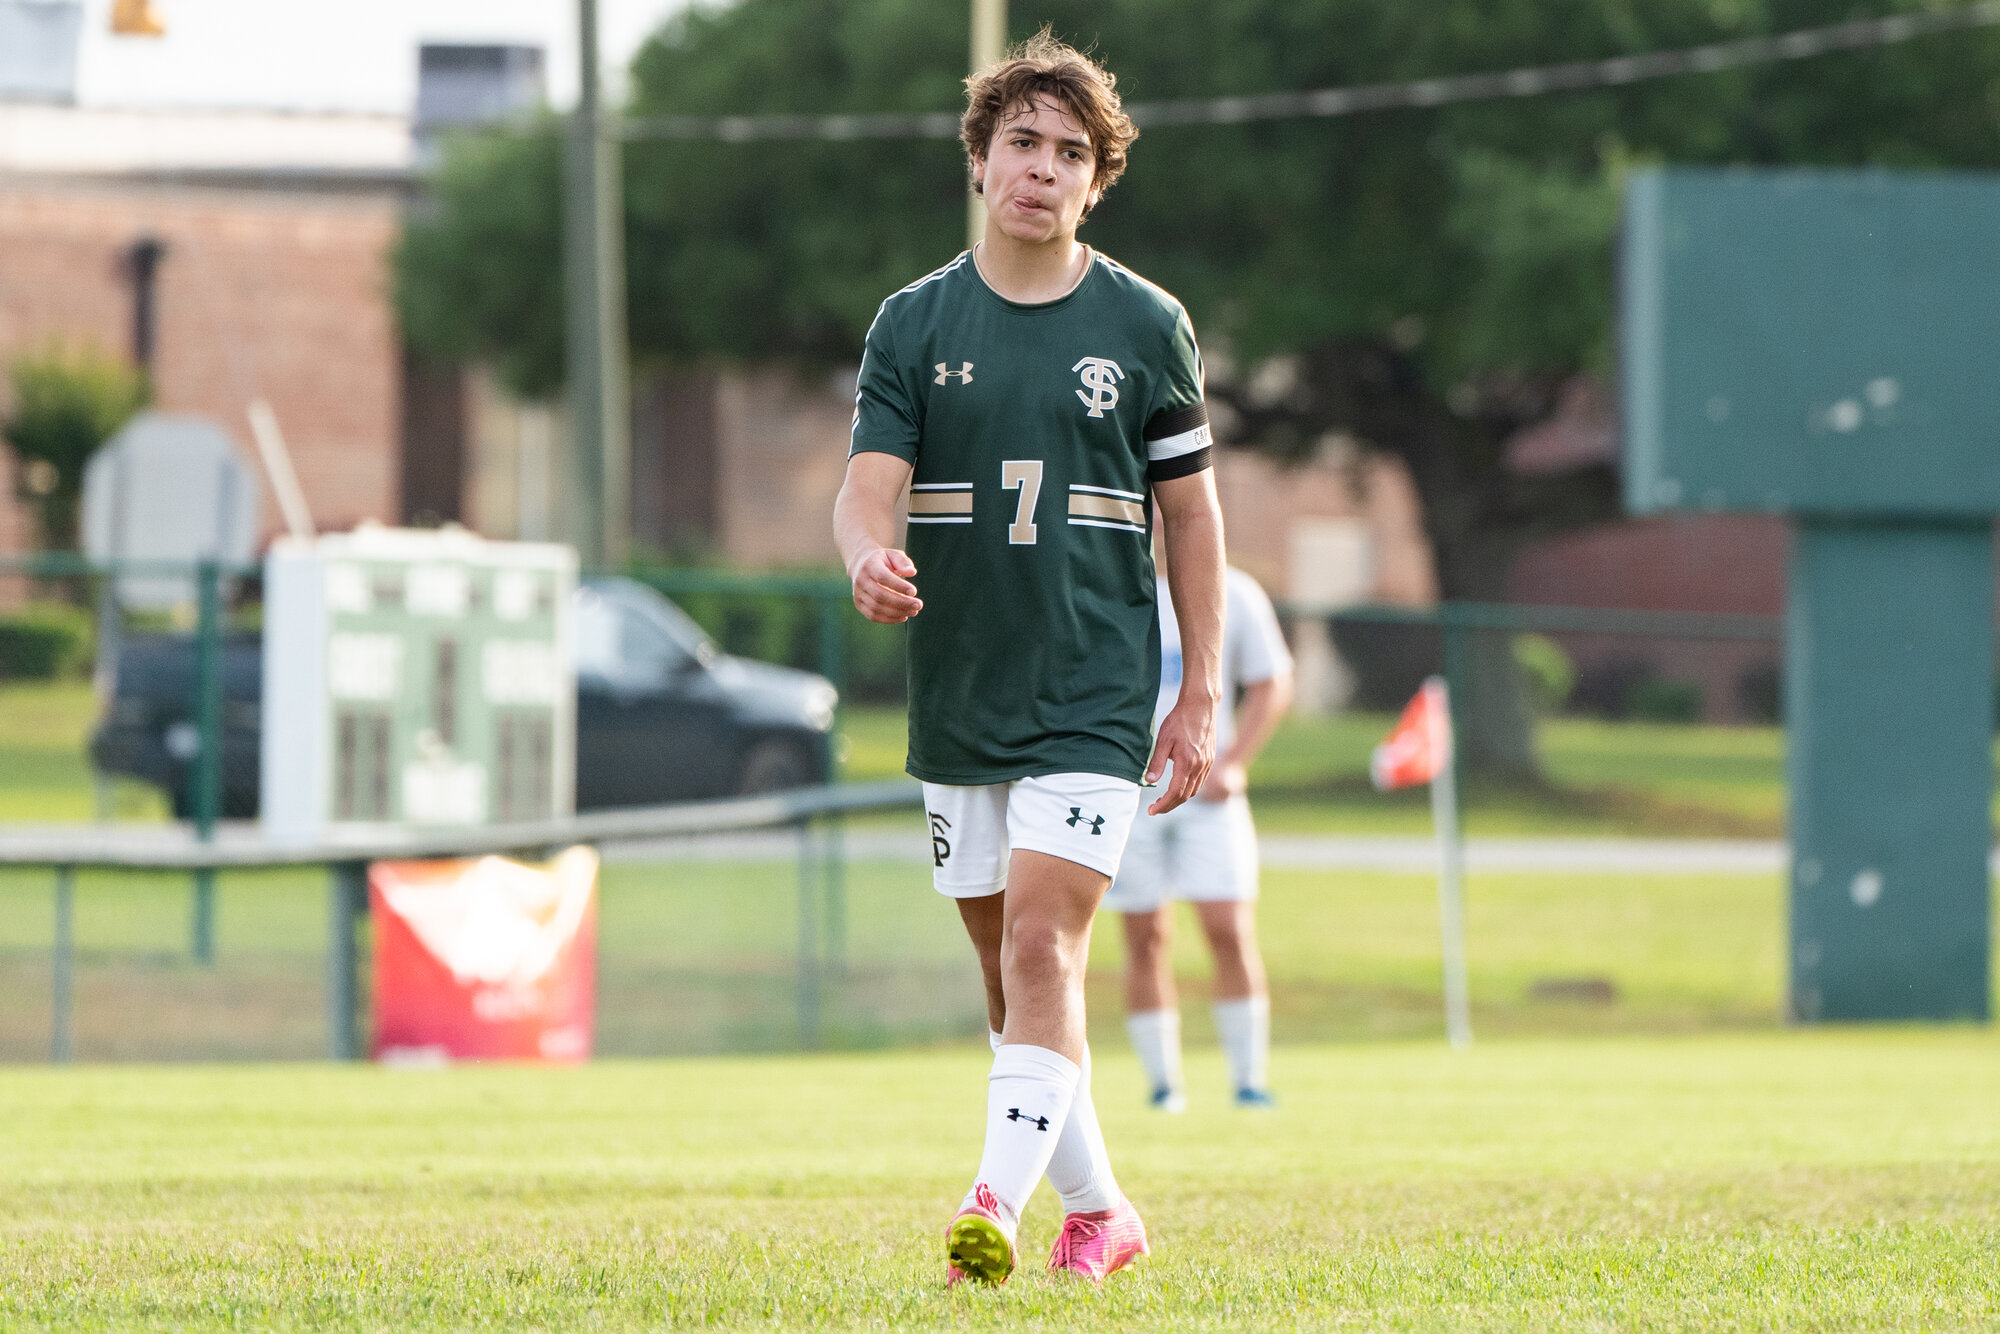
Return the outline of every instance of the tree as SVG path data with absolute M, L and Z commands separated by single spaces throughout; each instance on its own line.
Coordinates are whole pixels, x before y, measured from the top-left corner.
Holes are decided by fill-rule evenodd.
M 54 342 L 18 357 L 12 365 L 13 409 L 0 428 L 17 457 L 16 494 L 34 507 L 43 549 L 74 550 L 78 539 L 78 513 L 85 467 L 90 456 L 147 402 L 149 395 L 144 376 L 131 366 L 87 343 L 73 350 Z
M 2000 73 L 2000 36 L 1966 32 L 1892 48 L 1583 92 L 1330 120 L 1154 128 L 1140 139 L 1129 170 L 1086 227 L 1086 238 L 1166 285 L 1187 303 L 1213 362 L 1212 395 L 1235 410 L 1237 437 L 1286 458 L 1305 458 L 1336 434 L 1402 458 L 1416 483 L 1444 596 L 1495 601 L 1524 542 L 1617 516 L 1616 478 L 1606 464 L 1528 477 L 1507 467 L 1507 441 L 1552 411 L 1566 382 L 1610 366 L 1612 245 L 1622 176 L 1634 161 L 1988 166 L 2000 161 L 1993 82 Z M 630 323 L 636 356 L 852 360 L 880 297 L 945 260 L 961 243 L 964 168 L 955 143 L 636 143 L 627 151 Z M 1016 29 L 1042 22 L 1103 54 L 1130 101 L 1290 90 L 1493 69 L 1681 46 L 1849 19 L 1852 0 L 1542 0 L 1045 0 L 1015 7 Z M 937 110 L 956 103 L 966 34 L 919 0 L 745 0 L 731 7 L 688 11 L 646 45 L 634 65 L 634 114 Z M 420 344 L 495 357 L 523 389 L 560 383 L 560 303 L 555 300 L 554 157 L 544 141 L 456 151 L 439 180 L 437 212 L 412 226 L 398 267 L 406 324 Z M 1536 761 L 1508 646 L 1494 636 L 1474 661 L 1466 760 L 1485 771 L 1532 777 Z M 533 226 L 491 235 L 516 207 L 533 212 Z M 1883 0 L 1874 12 L 1918 7 L 1924 0 Z

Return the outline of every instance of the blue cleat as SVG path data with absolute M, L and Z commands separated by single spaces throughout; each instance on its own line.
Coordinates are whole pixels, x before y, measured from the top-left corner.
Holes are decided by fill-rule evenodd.
M 1187 1105 L 1184 1094 L 1177 1090 L 1166 1087 L 1161 1087 L 1154 1090 L 1150 1098 L 1150 1105 L 1153 1109 L 1170 1114 L 1179 1114 L 1185 1112 Z
M 1241 1088 L 1236 1091 L 1234 1102 L 1239 1108 L 1274 1109 L 1278 1102 L 1267 1089 Z

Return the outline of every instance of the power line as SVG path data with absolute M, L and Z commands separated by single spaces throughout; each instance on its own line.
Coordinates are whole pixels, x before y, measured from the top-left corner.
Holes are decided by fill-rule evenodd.
M 1888 46 L 1940 33 L 2000 25 L 2000 0 L 1982 0 L 1950 10 L 1902 14 L 1680 49 L 1516 69 L 1306 91 L 1132 103 L 1125 110 L 1140 127 L 1336 117 L 1372 112 L 1621 86 L 1651 80 Z M 628 140 L 707 140 L 725 142 L 773 140 L 953 139 L 961 123 L 958 112 L 928 113 L 810 114 L 634 117 L 623 122 L 620 133 Z

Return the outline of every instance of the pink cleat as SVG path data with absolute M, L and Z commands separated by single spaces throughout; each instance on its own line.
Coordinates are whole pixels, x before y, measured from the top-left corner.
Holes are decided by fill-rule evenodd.
M 1130 1200 L 1121 1199 L 1119 1205 L 1109 1210 L 1067 1214 L 1049 1257 L 1048 1267 L 1051 1272 L 1067 1271 L 1100 1283 L 1108 1275 L 1130 1266 L 1140 1256 L 1150 1254 L 1145 1226 Z
M 946 1231 L 948 1286 L 969 1280 L 996 1285 L 1005 1282 L 1015 1265 L 1015 1247 L 1012 1232 L 1002 1220 L 1000 1205 L 993 1192 L 982 1182 L 975 1189 L 975 1203 L 964 1208 L 953 1218 Z

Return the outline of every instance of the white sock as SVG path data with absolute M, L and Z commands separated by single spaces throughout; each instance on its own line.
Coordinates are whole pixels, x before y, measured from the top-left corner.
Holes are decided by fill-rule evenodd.
M 1265 1091 L 1269 1046 L 1269 997 L 1260 995 L 1213 1003 L 1212 1010 L 1216 1029 L 1228 1063 L 1234 1089 Z
M 1092 1067 L 1090 1051 L 1086 1044 L 1071 1109 L 1046 1171 L 1047 1179 L 1060 1196 L 1065 1213 L 1097 1212 L 1117 1207 L 1123 1197 L 1115 1179 L 1095 1111 L 1091 1091 Z M 1002 1035 L 989 1030 L 989 1046 L 997 1054 L 1002 1044 Z
M 1046 1171 L 1071 1108 L 1080 1072 L 1078 1066 L 1051 1050 L 1019 1043 L 999 1047 L 990 1073 L 985 1143 L 974 1187 L 967 1194 L 961 1208 L 980 1203 L 980 1187 L 988 1189 L 1004 1225 L 1013 1229 L 1036 1184 Z
M 1131 1013 L 1126 1020 L 1128 1035 L 1154 1090 L 1182 1091 L 1180 1020 L 1176 1008 Z
M 1047 1179 L 1060 1195 L 1065 1213 L 1094 1212 L 1115 1208 L 1123 1198 L 1114 1176 L 1091 1096 L 1091 1054 L 1086 1044 L 1071 1108 L 1046 1169 Z

